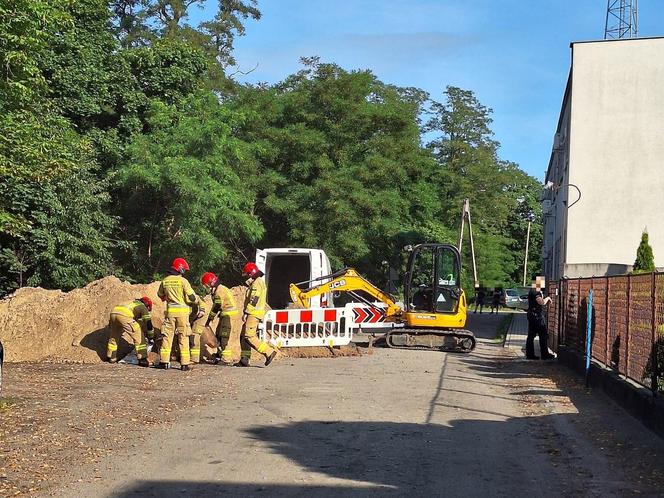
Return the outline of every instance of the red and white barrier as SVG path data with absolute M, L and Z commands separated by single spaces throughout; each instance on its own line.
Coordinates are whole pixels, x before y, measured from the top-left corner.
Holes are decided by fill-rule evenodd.
M 349 303 L 343 308 L 324 308 L 273 310 L 268 311 L 259 328 L 259 338 L 279 348 L 290 347 L 324 346 L 329 347 L 346 345 L 350 343 L 355 332 L 363 331 L 376 332 L 380 333 L 381 329 L 399 328 L 403 325 L 392 322 L 386 322 L 383 306 L 378 303 L 374 306 L 355 303 Z
M 259 335 L 261 339 L 279 348 L 290 347 L 323 346 L 329 347 L 340 346 L 349 344 L 352 338 L 352 329 L 348 329 L 345 325 L 345 308 L 314 308 L 313 309 L 271 310 L 267 312 L 259 330 Z

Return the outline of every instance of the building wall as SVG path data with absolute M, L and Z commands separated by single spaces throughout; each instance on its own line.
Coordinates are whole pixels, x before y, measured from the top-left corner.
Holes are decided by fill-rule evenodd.
M 543 249 L 543 267 L 545 276 L 549 280 L 558 280 L 561 276 L 566 275 L 564 267 L 564 256 L 566 244 L 567 206 L 568 188 L 561 188 L 547 191 L 545 199 L 549 203 L 543 208 L 544 226 Z M 570 79 L 563 100 L 560 117 L 554 138 L 553 148 L 545 180 L 557 186 L 568 184 L 569 168 L 569 146 L 571 107 L 570 92 Z
M 582 192 L 581 200 L 568 210 L 558 198 L 556 202 L 556 236 L 562 235 L 562 253 L 556 265 L 565 276 L 590 276 L 596 272 L 621 273 L 633 264 L 642 231 L 647 227 L 657 266 L 664 266 L 664 38 L 605 41 L 573 44 L 572 68 L 567 101 L 562 114 L 569 111 L 569 135 L 567 139 L 569 158 L 568 178 L 563 183 L 574 183 Z M 550 162 L 547 178 L 559 185 L 560 175 L 555 175 Z M 571 203 L 576 199 L 576 192 L 570 189 L 568 193 Z M 563 276 L 552 274 L 552 278 Z

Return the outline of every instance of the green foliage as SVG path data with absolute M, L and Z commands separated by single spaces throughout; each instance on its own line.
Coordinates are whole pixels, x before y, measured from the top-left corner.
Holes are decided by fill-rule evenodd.
M 640 243 L 637 249 L 636 259 L 632 271 L 634 273 L 647 273 L 656 271 L 654 260 L 653 251 L 649 243 L 649 239 L 647 230 L 644 230 L 642 234 Z
M 103 181 L 94 175 L 95 166 L 91 144 L 75 132 L 65 119 L 45 112 L 36 115 L 26 112 L 4 114 L 0 120 L 0 225 L 0 288 L 5 292 L 23 285 L 34 285 L 70 289 L 104 275 L 110 269 L 112 244 L 110 234 L 115 220 L 104 212 L 108 198 Z
M 335 265 L 353 264 L 369 275 L 381 273 L 381 261 L 392 254 L 391 241 L 404 232 L 421 231 L 429 227 L 430 216 L 436 195 L 428 180 L 435 165 L 427 153 L 420 147 L 416 105 L 367 71 L 348 72 L 333 64 L 320 64 L 316 59 L 308 61 L 306 68 L 272 88 L 247 92 L 237 106 L 251 106 L 262 111 L 262 121 L 250 123 L 243 131 L 247 140 L 259 144 L 258 152 L 261 166 L 257 212 L 269 229 L 261 244 L 272 246 L 292 245 L 325 248 Z
M 539 182 L 521 171 L 515 164 L 499 160 L 497 152 L 499 145 L 494 139 L 490 128 L 492 111 L 481 104 L 472 92 L 449 86 L 445 93 L 446 101 L 442 103 L 434 102 L 431 106 L 432 115 L 424 130 L 436 136 L 427 146 L 440 166 L 435 179 L 438 188 L 441 210 L 439 216 L 449 228 L 458 226 L 460 221 L 460 207 L 466 197 L 470 200 L 479 280 L 482 284 L 490 287 L 521 284 L 528 221 L 532 221 L 529 256 L 529 273 L 539 271 L 542 234 L 541 225 L 541 210 L 538 199 Z M 472 289 L 470 244 L 465 241 L 463 259 L 465 263 L 464 280 L 465 289 Z
M 230 261 L 230 254 L 234 247 L 255 242 L 263 233 L 263 227 L 252 211 L 256 196 L 243 179 L 255 166 L 250 146 L 232 135 L 233 129 L 241 125 L 245 117 L 221 105 L 213 94 L 201 93 L 185 99 L 180 106 L 166 105 L 154 100 L 148 118 L 150 133 L 136 136 L 127 149 L 128 160 L 113 176 L 116 197 L 121 200 L 122 238 L 133 243 L 126 267 L 130 274 L 146 278 L 164 269 L 173 257 L 185 254 L 193 268 L 201 274 L 203 268 L 217 268 Z
M 67 26 L 71 21 L 62 8 L 62 2 L 43 0 L 5 0 L 0 6 L 0 111 L 4 112 L 30 104 L 40 92 L 45 89 L 45 79 L 39 68 L 39 56 L 50 43 L 49 34 Z

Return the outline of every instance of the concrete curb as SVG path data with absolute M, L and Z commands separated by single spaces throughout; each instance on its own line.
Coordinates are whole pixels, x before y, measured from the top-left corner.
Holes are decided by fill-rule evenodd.
M 504 346 L 511 349 L 517 357 L 521 357 L 525 358 L 525 346 L 528 329 L 527 319 L 525 313 L 515 313 L 513 316 L 512 321 L 508 330 Z
M 628 412 L 640 420 L 649 428 L 660 436 L 664 438 L 664 399 L 660 397 L 655 397 L 650 390 L 619 377 L 617 373 L 594 362 L 591 364 L 590 379 L 590 387 L 601 389 Z M 560 345 L 558 353 L 558 359 L 560 363 L 571 368 L 581 375 L 585 375 L 585 364 L 584 355 Z

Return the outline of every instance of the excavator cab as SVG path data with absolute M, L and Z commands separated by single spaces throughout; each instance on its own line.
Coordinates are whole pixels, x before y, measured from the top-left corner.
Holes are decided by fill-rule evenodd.
M 413 247 L 409 257 L 404 289 L 405 312 L 403 317 L 407 328 L 411 329 L 429 329 L 446 330 L 463 329 L 466 323 L 467 309 L 465 295 L 461 286 L 460 276 L 461 268 L 459 252 L 456 247 L 446 244 L 421 244 Z

